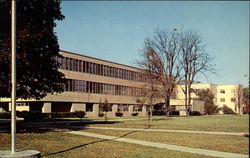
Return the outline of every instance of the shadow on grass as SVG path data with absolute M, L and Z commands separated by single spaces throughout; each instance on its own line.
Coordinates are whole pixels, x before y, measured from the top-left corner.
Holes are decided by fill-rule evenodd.
M 97 120 L 99 121 L 93 120 L 84 120 L 80 121 L 76 120 L 72 121 L 73 120 L 56 120 L 58 121 L 34 122 L 18 121 L 16 124 L 16 132 L 19 133 L 42 133 L 58 131 L 80 130 L 88 125 L 93 124 L 114 124 L 119 123 L 121 122 L 115 121 L 111 121 Z M 0 127 L 0 133 L 10 133 L 11 129 L 11 123 L 8 121 L 3 121 L 5 122 L 0 122 L 1 126 Z
M 63 153 L 70 151 L 86 146 L 93 144 L 104 142 L 113 141 L 120 138 L 127 137 L 125 136 L 132 134 L 132 133 L 141 132 L 139 131 L 132 131 L 130 132 L 129 132 L 123 135 L 113 139 L 106 139 L 95 141 L 88 143 L 80 145 L 67 149 L 52 153 L 43 155 L 41 156 L 43 157 L 55 155 Z M 148 129 L 151 127 L 149 126 L 145 128 L 143 129 Z

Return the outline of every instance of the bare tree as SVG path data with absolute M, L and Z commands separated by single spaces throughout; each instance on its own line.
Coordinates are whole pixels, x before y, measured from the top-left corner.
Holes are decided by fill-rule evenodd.
M 206 76 L 205 72 L 213 72 L 214 74 L 214 69 L 211 63 L 212 58 L 205 52 L 205 45 L 202 44 L 202 40 L 200 35 L 195 32 L 190 31 L 188 32 L 180 32 L 179 35 L 181 51 L 179 59 L 182 66 L 182 71 L 183 77 L 184 89 L 182 86 L 182 89 L 185 95 L 185 104 L 186 114 L 188 115 L 190 110 L 191 98 L 191 86 L 194 82 L 195 77 L 200 73 Z
M 165 102 L 166 115 L 170 115 L 170 98 L 172 94 L 177 83 L 179 83 L 180 79 L 180 73 L 181 69 L 180 64 L 178 58 L 181 50 L 179 41 L 180 42 L 178 34 L 175 30 L 171 32 L 157 30 L 152 38 L 150 38 L 146 39 L 144 43 L 144 47 L 142 55 L 142 59 L 139 63 L 139 64 L 143 69 L 147 71 L 147 75 L 151 77 L 148 78 L 155 80 L 159 83 L 160 83 L 163 88 L 163 95 Z
M 139 103 L 142 105 L 140 106 L 147 105 L 149 106 L 149 110 L 147 114 L 148 114 L 148 127 L 152 126 L 151 125 L 150 122 L 152 122 L 153 108 L 154 104 L 155 104 L 161 99 L 162 99 L 160 91 L 160 87 L 158 81 L 153 78 L 151 78 L 150 72 L 150 71 L 145 70 L 145 74 L 147 77 L 147 81 L 144 86 L 145 88 L 142 89 L 141 96 L 137 99 L 137 103 Z
M 235 111 L 239 113 L 237 114 L 242 114 L 243 110 L 242 112 L 243 97 L 243 89 L 241 85 L 237 85 L 237 86 L 234 90 L 234 97 L 235 107 Z

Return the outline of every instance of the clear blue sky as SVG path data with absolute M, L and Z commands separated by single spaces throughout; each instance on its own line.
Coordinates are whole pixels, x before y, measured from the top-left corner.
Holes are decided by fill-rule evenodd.
M 181 28 L 194 30 L 201 34 L 204 42 L 207 45 L 206 50 L 210 55 L 215 57 L 214 62 L 216 66 L 218 76 L 208 74 L 208 80 L 201 76 L 196 79 L 203 83 L 226 84 L 243 84 L 245 87 L 248 83 L 249 77 L 249 2 L 245 1 L 236 2 L 228 1 L 221 2 L 211 1 L 205 2 L 197 1 L 185 2 L 161 1 L 156 2 L 150 1 L 98 1 L 94 2 L 86 1 L 63 1 L 61 5 L 63 14 L 65 15 L 65 20 L 57 22 L 57 26 L 55 30 L 57 34 L 60 46 L 60 49 L 124 64 L 134 66 L 136 66 L 135 62 L 139 57 L 139 51 L 142 47 L 145 38 L 151 36 L 156 28 L 164 28 L 168 30 L 175 28 L 179 29 Z

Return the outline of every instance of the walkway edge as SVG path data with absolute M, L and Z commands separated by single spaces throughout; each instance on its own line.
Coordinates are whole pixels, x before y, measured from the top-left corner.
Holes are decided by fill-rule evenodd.
M 122 128 L 106 127 L 84 127 L 87 129 L 99 129 L 116 130 L 133 131 L 142 131 L 159 132 L 166 132 L 183 133 L 189 133 L 202 134 L 206 134 L 223 135 L 233 135 L 242 136 L 249 135 L 249 133 L 237 132 L 221 132 L 205 131 L 199 131 L 183 130 L 175 130 L 159 129 L 151 129 L 129 128 Z
M 147 141 L 138 140 L 126 138 L 122 138 L 118 137 L 110 136 L 98 134 L 86 132 L 76 131 L 68 131 L 70 132 L 66 132 L 66 133 L 84 136 L 93 137 L 110 140 L 118 141 L 136 144 L 153 147 L 161 148 L 171 150 L 179 151 L 189 153 L 199 154 L 204 155 L 216 157 L 231 158 L 248 158 L 248 155 L 239 154 L 233 153 L 223 152 L 211 150 L 203 149 L 192 148 L 188 147 L 173 145 L 166 144 L 160 143 L 151 142 Z

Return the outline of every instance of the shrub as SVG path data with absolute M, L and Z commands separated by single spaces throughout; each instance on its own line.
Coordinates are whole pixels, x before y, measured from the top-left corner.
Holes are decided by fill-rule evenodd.
M 81 119 L 85 117 L 84 116 L 87 114 L 83 111 L 76 111 L 75 114 L 77 117 Z
M 101 117 L 105 116 L 104 115 L 104 113 L 100 112 L 99 112 L 98 116 Z
M 166 114 L 165 111 L 161 110 L 154 110 L 152 114 L 157 116 L 161 115 L 165 115 Z
M 48 119 L 57 118 L 85 118 L 83 117 L 87 114 L 83 111 L 69 112 L 55 112 L 47 113 L 35 112 L 31 112 L 23 111 L 21 112 L 17 112 L 17 116 L 23 118 L 24 118 L 24 120 L 28 121 L 32 121 Z
M 123 115 L 123 113 L 121 112 L 117 112 L 114 114 L 118 117 L 122 117 Z
M 171 115 L 178 115 L 176 116 L 180 115 L 179 111 L 173 111 L 172 110 Z
M 11 119 L 11 113 L 9 112 L 2 112 L 4 113 L 0 113 L 0 119 Z
M 193 116 L 200 116 L 202 114 L 198 111 L 190 111 L 190 115 Z
M 43 120 L 46 116 L 46 114 L 39 112 L 30 112 L 24 111 L 23 110 L 22 115 L 25 121 L 32 121 Z
M 136 112 L 131 114 L 132 116 L 136 116 L 140 113 Z
M 223 105 L 222 110 L 224 114 L 235 114 L 235 113 L 232 109 L 225 105 Z

